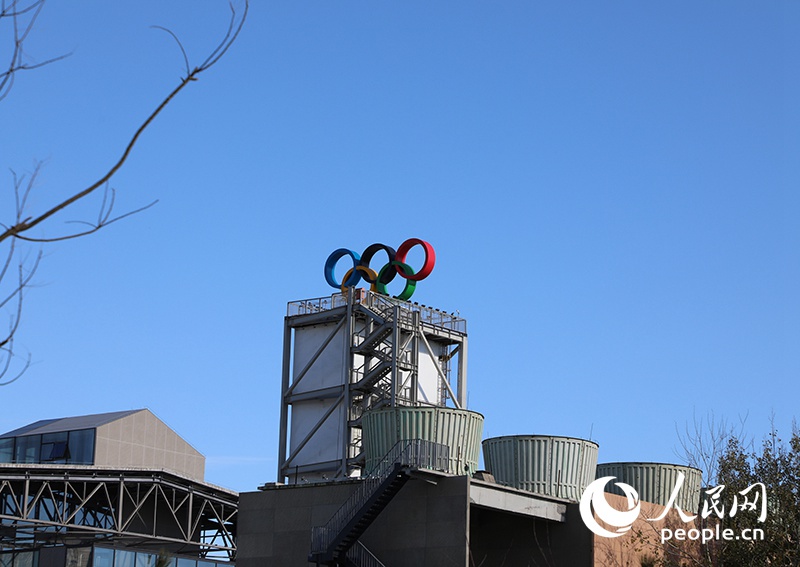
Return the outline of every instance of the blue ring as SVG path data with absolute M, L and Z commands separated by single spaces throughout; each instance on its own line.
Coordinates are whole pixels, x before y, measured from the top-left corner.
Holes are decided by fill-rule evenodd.
M 334 288 L 339 289 L 344 285 L 346 287 L 352 287 L 357 285 L 361 278 L 361 273 L 356 269 L 360 261 L 360 255 L 349 249 L 341 248 L 334 251 L 328 258 L 325 264 L 324 273 L 326 282 Z M 350 256 L 353 262 L 353 268 L 352 275 L 342 284 L 337 282 L 334 275 L 334 269 L 339 260 L 346 255 Z

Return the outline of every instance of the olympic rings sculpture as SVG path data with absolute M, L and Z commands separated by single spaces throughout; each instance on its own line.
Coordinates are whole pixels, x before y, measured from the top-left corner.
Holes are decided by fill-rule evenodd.
M 336 249 L 327 259 L 324 270 L 326 282 L 334 288 L 344 290 L 348 287 L 356 286 L 362 278 L 370 285 L 370 290 L 389 296 L 386 286 L 398 275 L 407 280 L 404 289 L 396 298 L 403 300 L 409 299 L 414 293 L 417 282 L 427 277 L 432 272 L 435 262 L 435 252 L 431 244 L 420 239 L 410 238 L 401 244 L 396 251 L 392 247 L 378 243 L 368 246 L 361 255 L 351 250 L 344 248 Z M 425 259 L 422 267 L 417 273 L 405 262 L 409 252 L 413 247 L 418 245 L 422 247 L 425 253 Z M 350 256 L 354 266 L 347 271 L 341 284 L 335 279 L 334 270 L 338 262 L 345 256 Z M 370 263 L 376 253 L 384 251 L 388 258 L 388 262 L 377 272 L 370 267 Z

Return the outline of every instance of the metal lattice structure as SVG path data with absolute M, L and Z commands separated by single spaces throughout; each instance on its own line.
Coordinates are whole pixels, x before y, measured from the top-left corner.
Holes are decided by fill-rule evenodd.
M 174 554 L 190 554 L 194 556 L 234 559 L 236 550 L 235 539 L 239 496 L 234 492 L 193 481 L 162 471 L 120 470 L 100 470 L 88 467 L 61 468 L 38 466 L 7 465 L 0 467 L 0 548 L 24 549 L 56 544 L 67 545 L 81 545 L 104 540 L 128 546 L 150 546 Z
M 285 323 L 279 450 L 278 482 L 287 477 L 293 482 L 351 476 L 364 467 L 361 439 L 361 418 L 366 411 L 383 407 L 411 406 L 466 407 L 467 322 L 455 314 L 361 289 L 349 288 L 345 293 L 290 303 Z

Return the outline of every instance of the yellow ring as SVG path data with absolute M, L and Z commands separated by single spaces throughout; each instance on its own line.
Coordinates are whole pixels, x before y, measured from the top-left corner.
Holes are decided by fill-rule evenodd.
M 377 292 L 376 284 L 378 275 L 375 271 L 368 267 L 362 266 L 358 266 L 350 269 L 344 276 L 342 281 L 346 283 L 352 274 L 354 269 L 359 272 L 365 273 L 369 277 L 360 276 L 368 282 L 371 282 L 370 291 Z M 341 286 L 341 291 L 344 293 L 347 287 L 343 283 Z

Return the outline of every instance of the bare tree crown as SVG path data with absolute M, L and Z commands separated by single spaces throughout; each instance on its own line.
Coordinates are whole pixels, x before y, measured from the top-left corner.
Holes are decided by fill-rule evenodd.
M 152 206 L 155 202 L 135 210 L 114 215 L 115 190 L 108 184 L 126 162 L 140 137 L 162 111 L 191 83 L 197 80 L 201 74 L 211 68 L 225 55 L 236 40 L 243 27 L 249 7 L 246 0 L 240 11 L 231 4 L 228 27 L 221 40 L 199 65 L 192 67 L 188 56 L 177 36 L 165 27 L 153 26 L 173 36 L 181 52 L 185 66 L 185 74 L 178 83 L 161 101 L 138 127 L 123 148 L 120 157 L 89 186 L 75 190 L 69 197 L 37 212 L 30 212 L 28 204 L 31 193 L 34 189 L 42 166 L 40 161 L 29 175 L 18 176 L 12 170 L 12 189 L 14 196 L 15 210 L 11 218 L 0 219 L 0 243 L 3 259 L 0 268 L 0 312 L 7 315 L 8 328 L 0 334 L 0 386 L 9 384 L 19 378 L 30 365 L 30 355 L 21 355 L 14 350 L 14 338 L 20 326 L 23 308 L 23 299 L 42 258 L 42 250 L 33 253 L 20 247 L 17 242 L 22 241 L 44 244 L 89 235 L 115 222 Z M 45 5 L 45 0 L 0 0 L 0 89 L 0 101 L 8 97 L 19 74 L 58 61 L 68 55 L 61 55 L 39 62 L 29 61 L 24 50 L 25 43 L 34 31 L 37 20 Z M 55 215 L 68 210 L 76 203 L 97 192 L 102 187 L 97 219 L 72 221 L 85 226 L 83 230 L 44 237 L 33 237 L 29 231 L 38 226 L 45 226 Z

